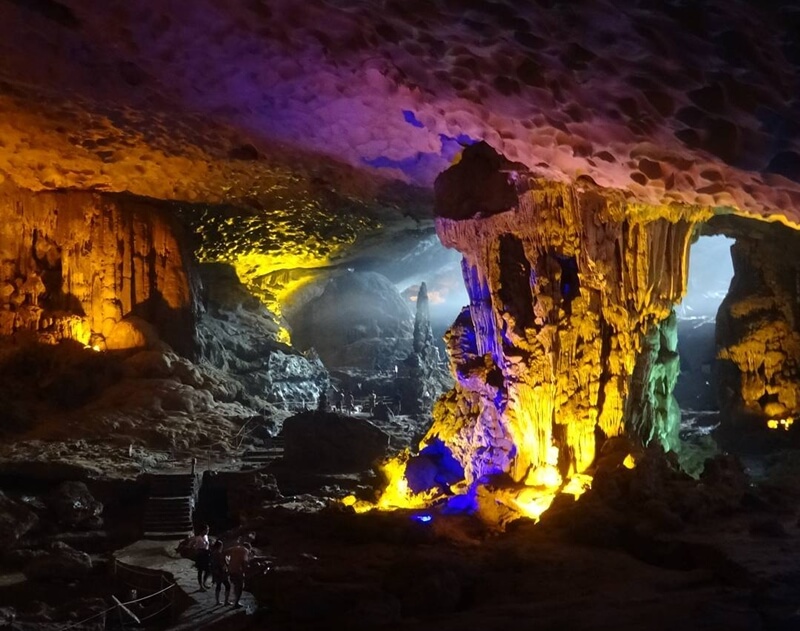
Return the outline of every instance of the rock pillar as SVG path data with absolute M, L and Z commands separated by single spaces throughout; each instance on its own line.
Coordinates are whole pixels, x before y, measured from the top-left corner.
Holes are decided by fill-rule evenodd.
M 647 342 L 685 291 L 689 244 L 695 223 L 711 216 L 705 208 L 679 206 L 651 207 L 626 201 L 621 195 L 600 191 L 594 185 L 574 186 L 536 181 L 522 166 L 507 161 L 483 144 L 467 148 L 461 161 L 437 179 L 437 231 L 443 243 L 463 253 L 463 275 L 471 301 L 447 335 L 451 365 L 459 383 L 434 406 L 434 423 L 424 442 L 441 439 L 465 468 L 468 483 L 489 474 L 508 473 L 517 483 L 538 487 L 556 487 L 564 478 L 587 469 L 594 460 L 598 440 L 626 432 L 624 414 L 628 400 L 650 401 L 651 379 L 663 376 L 663 369 L 654 370 L 655 362 L 645 362 L 636 373 L 637 360 L 644 351 L 654 352 Z M 662 425 L 670 415 L 647 413 L 630 426 L 644 441 L 673 435 L 673 429 Z

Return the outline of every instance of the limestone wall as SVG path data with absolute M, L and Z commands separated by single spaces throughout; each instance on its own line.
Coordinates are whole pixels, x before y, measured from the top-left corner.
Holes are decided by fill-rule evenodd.
M 717 362 L 715 367 L 718 399 L 725 423 L 744 423 L 754 427 L 765 427 L 767 420 L 794 418 L 800 411 L 800 263 L 797 256 L 800 239 L 797 232 L 777 224 L 769 224 L 730 217 L 713 223 L 715 230 L 737 238 L 731 250 L 734 272 L 729 292 L 721 304 L 717 317 Z
M 0 335 L 28 332 L 51 344 L 66 338 L 108 349 L 146 345 L 158 335 L 181 353 L 192 354 L 194 330 L 193 299 L 188 263 L 190 254 L 175 223 L 151 202 L 142 198 L 84 192 L 57 192 L 33 193 L 5 185 L 0 190 Z

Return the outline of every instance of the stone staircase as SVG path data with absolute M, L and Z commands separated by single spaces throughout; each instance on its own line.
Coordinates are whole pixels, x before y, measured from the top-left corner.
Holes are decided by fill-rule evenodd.
M 149 479 L 149 493 L 144 512 L 144 537 L 149 539 L 180 538 L 193 534 L 192 515 L 195 479 L 193 474 L 150 474 Z
M 281 437 L 273 437 L 265 441 L 264 448 L 249 450 L 242 453 L 242 468 L 247 469 L 256 469 L 264 467 L 283 457 L 284 449 L 284 439 Z

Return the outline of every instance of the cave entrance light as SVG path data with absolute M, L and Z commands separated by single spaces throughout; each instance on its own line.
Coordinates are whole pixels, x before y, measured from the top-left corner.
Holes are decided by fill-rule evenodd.
M 713 370 L 716 353 L 715 335 L 717 312 L 730 287 L 733 271 L 730 249 L 735 240 L 722 235 L 702 236 L 691 246 L 686 295 L 676 308 L 678 345 L 681 369 L 674 393 L 684 416 L 692 416 L 698 411 L 714 411 L 718 410 L 713 379 Z

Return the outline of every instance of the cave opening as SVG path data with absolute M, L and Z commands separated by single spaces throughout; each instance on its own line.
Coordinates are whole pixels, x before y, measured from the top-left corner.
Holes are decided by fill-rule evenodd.
M 691 245 L 686 294 L 680 304 L 676 306 L 678 346 L 680 361 L 680 372 L 674 392 L 684 418 L 694 418 L 698 413 L 717 412 L 718 408 L 714 378 L 714 364 L 716 356 L 716 343 L 715 339 L 717 315 L 721 304 L 728 292 L 733 276 L 733 269 L 730 251 L 735 239 L 720 234 L 701 236 Z

